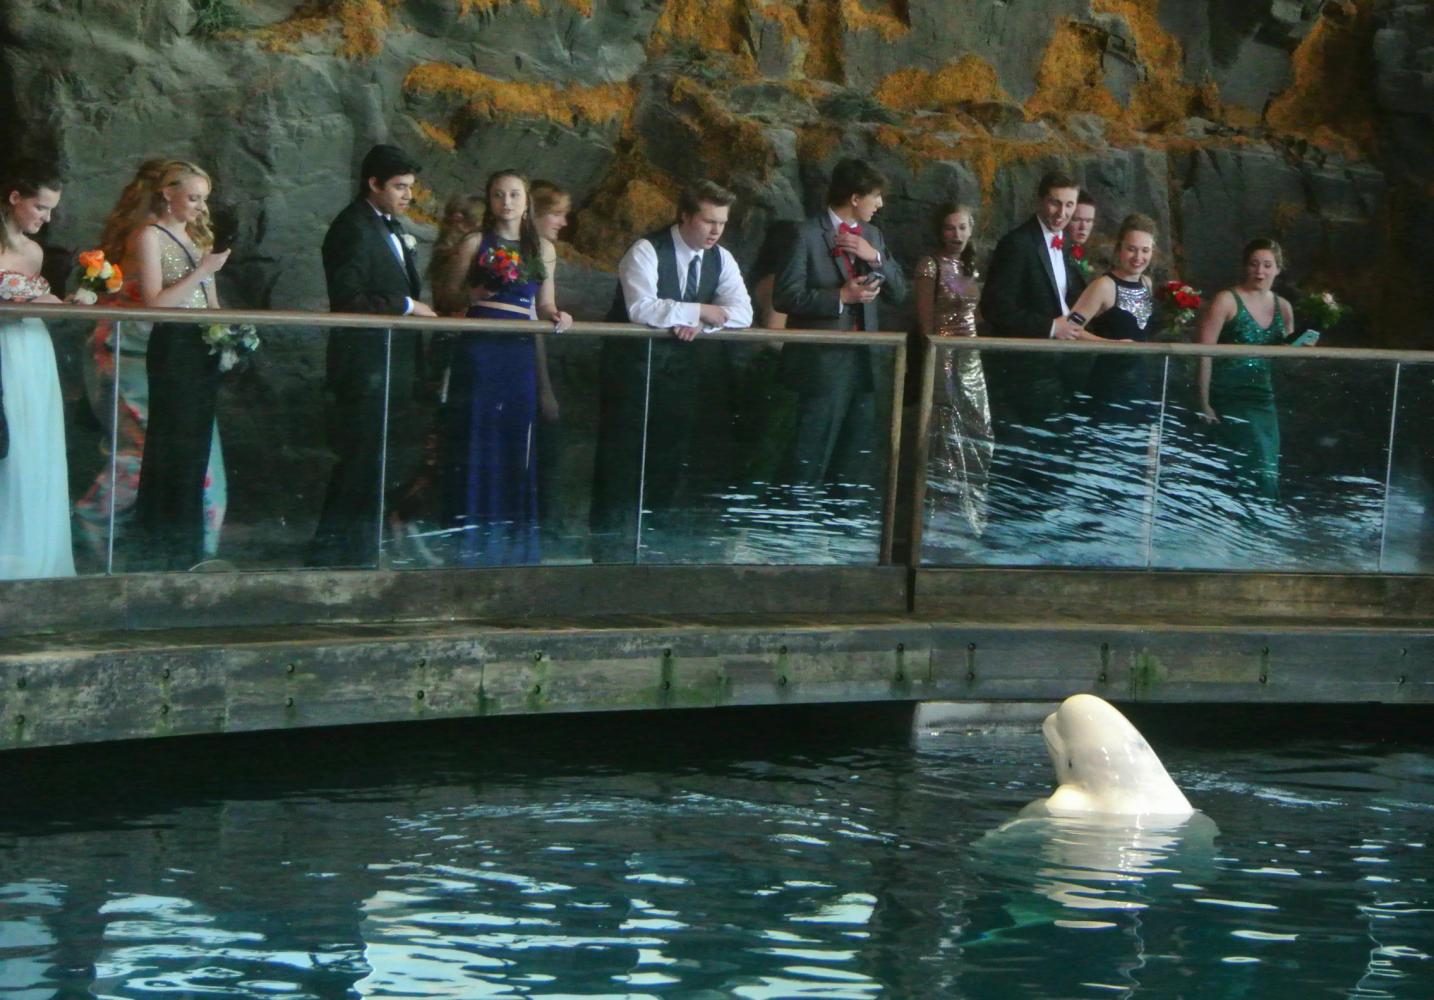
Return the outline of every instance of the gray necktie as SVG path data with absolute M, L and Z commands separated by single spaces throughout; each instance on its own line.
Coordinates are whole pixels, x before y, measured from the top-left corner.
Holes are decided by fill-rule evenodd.
M 699 276 L 699 255 L 694 254 L 689 260 L 683 292 L 682 301 L 687 302 L 699 302 L 698 292 Z

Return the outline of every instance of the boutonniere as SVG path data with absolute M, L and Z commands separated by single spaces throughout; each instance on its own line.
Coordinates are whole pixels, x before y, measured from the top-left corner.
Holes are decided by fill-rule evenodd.
M 1070 249 L 1069 254 L 1073 264 L 1086 280 L 1090 279 L 1094 268 L 1087 258 L 1085 245 L 1077 244 Z
M 400 234 L 400 239 L 404 247 L 410 252 L 415 250 L 418 244 L 416 237 L 409 233 L 404 233 Z

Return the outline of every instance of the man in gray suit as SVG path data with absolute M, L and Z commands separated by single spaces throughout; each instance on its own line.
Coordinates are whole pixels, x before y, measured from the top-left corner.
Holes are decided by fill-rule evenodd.
M 897 304 L 905 297 L 905 280 L 899 265 L 888 256 L 881 232 L 870 221 L 883 202 L 884 175 L 863 161 L 845 158 L 835 165 L 828 190 L 827 208 L 799 224 L 792 247 L 776 278 L 773 294 L 774 309 L 788 314 L 787 328 L 876 332 L 879 328 L 878 298 Z M 793 482 L 804 484 L 874 482 L 878 434 L 874 402 L 876 354 L 864 346 L 832 346 L 788 343 L 783 350 L 782 371 L 799 396 L 797 426 L 791 461 Z

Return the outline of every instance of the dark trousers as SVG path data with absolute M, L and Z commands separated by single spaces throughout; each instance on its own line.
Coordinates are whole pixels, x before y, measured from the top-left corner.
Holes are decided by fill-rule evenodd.
M 369 567 L 378 565 L 383 510 L 392 510 L 413 487 L 423 456 L 424 419 L 414 395 L 418 335 L 400 331 L 334 331 L 330 332 L 329 397 L 326 411 L 328 440 L 336 458 L 307 561 L 310 566 Z
M 187 570 L 204 559 L 203 491 L 208 468 L 219 385 L 218 359 L 202 339 L 202 327 L 189 324 L 155 324 L 151 335 L 146 358 L 150 405 L 136 504 L 136 518 L 143 548 L 136 568 L 163 570 Z
M 602 396 L 590 524 L 594 562 L 631 562 L 635 559 L 639 506 L 662 514 L 698 499 L 713 482 L 713 472 L 730 469 L 732 413 L 727 393 L 725 344 L 699 340 L 687 343 L 666 339 L 643 341 L 608 339 L 603 345 L 601 365 Z M 649 343 L 651 347 L 651 374 L 648 378 Z

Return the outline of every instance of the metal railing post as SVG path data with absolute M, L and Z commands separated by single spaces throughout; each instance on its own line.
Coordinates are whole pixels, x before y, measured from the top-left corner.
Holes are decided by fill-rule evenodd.
M 1399 395 L 1402 370 L 1402 362 L 1395 363 L 1388 438 L 1387 443 L 1387 454 L 1382 511 L 1380 540 L 1377 567 L 1377 572 L 1384 572 L 1385 558 L 1389 521 L 1391 498 L 1392 474 L 1394 459 L 1395 437 L 1398 418 Z

